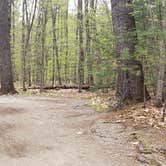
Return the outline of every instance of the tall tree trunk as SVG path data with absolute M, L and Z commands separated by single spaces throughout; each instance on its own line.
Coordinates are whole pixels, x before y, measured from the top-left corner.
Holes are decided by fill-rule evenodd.
M 69 52 L 68 39 L 68 30 L 69 32 L 68 27 L 68 22 L 69 10 L 68 12 L 69 8 L 69 0 L 66 0 L 66 7 L 65 20 L 65 24 L 64 22 L 65 28 L 65 48 L 66 46 L 65 50 L 66 48 L 65 53 L 65 81 L 67 84 L 68 80 L 68 72 L 69 74 L 68 69 L 68 56 Z
M 40 54 L 41 46 L 41 29 L 40 31 L 41 25 L 41 15 L 42 15 L 40 11 L 38 14 L 37 24 L 35 36 L 35 45 L 34 52 L 35 58 L 35 62 L 34 62 L 36 67 L 35 68 L 35 76 L 36 74 L 35 83 L 36 85 L 40 85 L 40 64 L 41 58 Z
M 165 10 L 164 10 L 166 6 L 166 2 L 164 1 L 159 1 L 159 9 L 160 19 L 159 17 L 161 32 L 162 32 L 160 44 L 159 47 L 160 45 L 160 57 L 159 68 L 158 79 L 157 86 L 156 101 L 156 105 L 160 107 L 161 106 L 162 106 L 163 101 L 166 100 L 166 39 L 165 32 L 164 32 L 166 28 L 166 19 L 165 21 L 166 15 Z
M 26 59 L 25 44 L 25 0 L 22 0 L 22 49 L 21 47 L 22 55 L 22 81 L 23 91 L 26 91 Z
M 45 68 L 46 52 L 46 29 L 48 18 L 48 1 L 46 2 L 46 6 L 44 6 L 45 4 L 44 5 L 44 0 L 42 0 L 41 9 L 42 14 L 41 23 L 41 56 L 40 71 L 40 91 L 41 93 L 44 89 L 45 79 Z
M 78 84 L 78 69 L 77 71 L 78 68 L 78 64 L 76 60 L 73 65 L 73 71 L 72 76 L 73 74 L 73 79 L 72 79 L 74 84 Z M 76 47 L 75 51 L 75 55 L 78 55 L 79 53 L 77 48 L 78 46 L 78 18 L 76 21 L 76 25 L 74 29 L 75 33 L 75 49 Z
M 86 30 L 86 46 L 85 53 L 87 57 L 87 61 L 88 77 L 88 83 L 89 85 L 93 85 L 93 73 L 92 69 L 93 69 L 92 63 L 92 59 L 91 48 L 90 49 L 91 43 L 90 28 L 90 17 L 89 8 L 89 4 L 88 0 L 85 0 L 85 16 L 86 24 L 85 22 Z
M 97 60 L 97 71 L 100 71 L 100 64 L 98 63 L 100 58 L 99 56 L 98 49 L 96 46 L 97 40 L 96 35 L 97 37 L 97 29 L 96 14 L 98 2 L 98 0 L 92 0 L 89 2 L 90 6 L 89 12 L 90 18 L 90 24 L 89 22 L 90 26 L 90 60 L 91 62 L 89 64 L 89 70 L 90 72 L 89 77 L 89 81 L 90 81 L 92 85 L 94 81 L 93 74 L 93 62 L 96 58 Z
M 37 0 L 34 0 L 34 6 L 33 13 L 28 14 L 28 7 L 27 0 L 21 0 L 23 1 L 22 6 L 22 46 L 22 62 L 23 78 L 23 91 L 26 91 L 26 85 L 27 75 L 28 73 L 29 86 L 31 85 L 30 66 L 30 57 L 29 53 L 30 47 L 30 41 L 31 33 L 33 26 L 34 21 L 37 7 Z M 32 16 L 32 17 L 29 16 L 33 15 Z M 28 63 L 27 62 L 28 60 Z M 28 65 L 28 68 L 27 66 Z
M 11 5 L 10 0 L 1 0 L 0 3 L 0 66 L 1 84 L 1 93 L 4 94 L 10 93 L 14 93 L 16 92 L 14 88 L 13 79 L 12 67 L 11 56 L 10 40 L 11 16 L 10 9 Z
M 81 89 L 83 88 L 81 88 L 84 83 L 84 56 L 83 41 L 83 10 L 82 12 L 83 8 L 82 0 L 78 0 L 78 17 L 77 15 L 78 19 L 78 29 L 79 45 L 79 55 L 78 70 L 78 74 L 79 88 L 79 92 L 81 92 Z
M 54 84 L 55 78 L 55 68 L 54 70 L 55 64 L 55 54 L 56 56 L 56 64 L 57 68 L 58 78 L 59 85 L 62 85 L 61 76 L 60 70 L 59 55 L 59 51 L 57 43 L 57 33 L 56 35 L 57 31 L 55 30 L 57 30 L 56 26 L 57 16 L 58 9 L 56 6 L 54 10 L 53 5 L 52 7 L 52 12 L 51 10 L 52 14 L 52 23 L 53 39 L 53 83 L 51 84 Z
M 117 96 L 121 101 L 132 100 L 139 101 L 143 101 L 144 99 L 144 76 L 143 72 L 142 65 L 139 61 L 136 60 L 134 56 L 135 52 L 135 48 L 137 43 L 137 39 L 136 30 L 135 19 L 133 15 L 132 14 L 133 10 L 132 5 L 132 0 L 111 0 L 112 11 L 112 15 L 113 27 L 116 39 L 116 46 L 117 68 Z M 127 56 L 123 56 L 127 54 L 129 55 Z
M 27 0 L 25 0 L 25 6 L 24 11 L 25 9 L 26 23 L 26 38 L 24 51 L 25 55 L 24 54 L 25 58 L 25 61 L 27 61 L 27 67 L 26 69 L 26 64 L 23 66 L 25 66 L 25 70 L 28 71 L 23 74 L 25 74 L 24 78 L 25 76 L 25 80 L 23 81 L 26 81 L 26 75 L 28 75 L 28 85 L 31 86 L 31 69 L 30 58 L 31 60 L 30 53 L 31 49 L 30 46 L 30 42 L 31 34 L 34 22 L 37 6 L 37 4 L 38 0 L 34 0 L 33 2 L 34 6 L 33 8 L 33 12 L 31 13 L 28 12 L 28 4 Z M 23 90 L 24 89 L 25 90 L 26 89 L 25 84 Z M 32 18 L 31 16 L 32 14 Z M 22 83 L 24 84 L 26 83 Z
M 14 72 L 13 76 L 16 76 L 16 78 L 14 78 L 14 80 L 17 79 L 17 75 L 15 75 L 15 66 L 16 68 L 15 63 L 14 55 L 15 53 L 15 41 L 16 37 L 15 32 L 16 28 L 15 23 L 15 0 L 12 0 L 11 2 L 11 6 L 12 14 L 11 12 L 12 16 L 12 26 L 11 24 L 12 30 L 12 53 L 13 57 L 12 55 L 13 69 L 13 74 Z

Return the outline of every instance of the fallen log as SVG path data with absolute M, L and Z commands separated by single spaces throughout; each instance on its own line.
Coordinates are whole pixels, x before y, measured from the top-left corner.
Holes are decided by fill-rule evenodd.
M 76 85 L 59 85 L 52 87 L 53 86 L 49 86 L 43 87 L 42 89 L 47 90 L 52 90 L 67 89 L 78 89 L 78 86 Z M 36 86 L 38 87 L 29 87 L 26 89 L 32 90 L 41 89 L 41 88 L 42 87 Z M 82 88 L 83 90 L 87 90 L 91 87 L 88 85 L 83 85 Z

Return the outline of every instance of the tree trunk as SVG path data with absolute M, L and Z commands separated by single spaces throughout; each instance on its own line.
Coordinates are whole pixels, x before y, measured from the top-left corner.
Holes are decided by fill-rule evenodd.
M 166 15 L 164 10 L 166 6 L 166 5 L 165 1 L 163 1 L 159 2 L 160 19 L 159 17 L 161 32 L 163 33 L 161 38 L 160 45 L 159 44 L 160 48 L 160 57 L 159 68 L 158 79 L 157 86 L 156 101 L 156 105 L 159 107 L 161 107 L 163 102 L 164 102 L 165 99 L 166 101 L 166 53 L 165 55 L 166 49 L 166 40 L 164 31 L 166 28 L 166 21 L 165 19 Z
M 90 32 L 90 58 L 88 66 L 90 67 L 88 67 L 89 75 L 89 81 L 91 85 L 94 84 L 93 67 L 93 63 L 95 59 L 100 59 L 98 51 L 96 47 L 97 40 L 96 35 L 97 37 L 97 25 L 96 14 L 98 2 L 98 0 L 91 0 L 89 3 L 90 7 L 89 12 L 89 17 L 90 17 L 89 21 L 90 29 L 89 28 Z M 98 64 L 96 70 L 99 71 L 99 66 Z
M 27 0 L 23 0 L 23 7 L 22 12 L 23 16 L 22 20 L 23 32 L 25 34 L 22 34 L 24 39 L 24 47 L 22 48 L 23 50 L 23 91 L 26 91 L 26 83 L 27 77 L 28 75 L 28 81 L 30 87 L 31 85 L 31 75 L 30 58 L 30 41 L 31 33 L 35 17 L 37 6 L 37 0 L 34 0 L 33 5 L 34 3 L 33 13 L 28 13 L 28 4 Z M 25 17 L 26 19 L 26 25 L 25 22 Z M 32 14 L 32 18 L 30 17 Z M 26 29 L 26 33 L 25 32 Z M 26 36 L 24 35 L 26 34 Z
M 48 18 L 48 2 L 46 2 L 46 6 L 44 6 L 45 4 L 44 5 L 44 0 L 42 0 L 41 9 L 42 14 L 40 15 L 42 15 L 41 22 L 41 56 L 40 71 L 40 92 L 44 91 L 43 90 L 44 85 L 45 83 L 45 67 L 46 51 L 46 29 Z
M 11 7 L 12 13 L 11 11 L 12 19 L 12 26 L 11 24 L 12 30 L 12 36 L 11 34 L 12 38 L 12 42 L 11 49 L 12 47 L 11 51 L 12 49 L 12 54 L 13 56 L 12 55 L 13 69 L 13 74 L 14 72 L 13 76 L 15 76 L 14 79 L 14 81 L 18 79 L 16 74 L 15 73 L 15 68 L 16 66 L 14 57 L 15 51 L 15 45 L 16 37 L 15 33 L 16 29 L 15 20 L 15 0 L 11 1 Z
M 79 45 L 79 57 L 78 70 L 78 74 L 79 88 L 79 92 L 81 92 L 81 89 L 83 88 L 81 88 L 84 83 L 84 56 L 83 41 L 83 15 L 82 11 L 83 13 L 82 9 L 83 11 L 82 7 L 83 9 L 82 4 L 83 6 L 82 0 L 78 0 L 78 29 Z
M 87 58 L 87 62 L 88 76 L 88 83 L 89 85 L 93 85 L 93 66 L 92 61 L 93 61 L 92 57 L 91 48 L 91 43 L 90 28 L 90 15 L 89 8 L 90 4 L 89 4 L 88 0 L 85 0 L 85 18 L 86 22 L 85 20 L 86 34 L 86 46 L 85 53 Z
M 13 79 L 12 67 L 11 58 L 10 38 L 11 17 L 10 14 L 10 1 L 8 0 L 1 0 L 0 3 L 0 66 L 1 84 L 1 93 L 4 94 L 10 93 L 14 93 L 16 92 L 14 88 Z
M 23 91 L 26 91 L 26 58 L 25 43 L 25 0 L 22 0 L 22 81 Z
M 135 19 L 133 15 L 132 14 L 133 10 L 132 5 L 132 0 L 111 0 L 112 4 L 111 3 L 112 9 L 112 13 L 113 29 L 115 34 L 116 40 L 116 46 L 117 68 L 117 96 L 121 101 L 132 100 L 139 101 L 143 101 L 144 99 L 144 76 L 143 72 L 142 65 L 139 61 L 136 60 L 134 56 L 135 52 L 135 47 L 137 43 L 136 27 L 135 23 Z M 127 53 L 127 58 L 126 56 Z
M 69 10 L 68 12 L 69 8 L 69 0 L 66 0 L 66 8 L 65 21 L 64 26 L 65 24 L 65 48 L 66 46 L 65 50 L 66 48 L 65 53 L 65 81 L 67 84 L 68 80 L 68 75 L 69 71 L 68 73 L 68 66 L 69 68 L 68 63 L 68 58 L 69 60 L 68 56 L 69 52 L 68 40 L 69 36 L 68 33 L 69 31 L 68 24 Z
M 55 61 L 55 54 L 56 56 L 56 63 L 57 67 L 58 79 L 59 85 L 62 85 L 61 76 L 60 68 L 59 57 L 59 51 L 57 43 L 57 30 L 56 26 L 57 16 L 58 8 L 56 7 L 53 8 L 53 5 L 51 10 L 52 14 L 52 24 L 53 40 L 53 61 Z M 54 63 L 53 66 L 53 83 L 51 84 L 54 84 L 55 78 L 55 72 L 54 65 L 55 67 L 55 62 L 52 63 Z
M 35 83 L 36 85 L 40 85 L 40 65 L 41 61 L 40 63 L 41 59 L 40 53 L 41 49 L 41 29 L 40 31 L 41 25 L 41 19 L 42 15 L 41 17 L 41 12 L 38 13 L 37 25 L 35 31 L 35 46 L 34 50 L 35 62 L 34 61 L 36 68 L 35 66 L 35 70 L 34 68 L 36 78 L 35 79 Z

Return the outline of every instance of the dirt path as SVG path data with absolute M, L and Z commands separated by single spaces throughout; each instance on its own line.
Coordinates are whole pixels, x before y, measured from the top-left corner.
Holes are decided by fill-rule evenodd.
M 58 98 L 44 97 L 24 96 L 19 95 L 17 96 L 1 96 L 0 99 L 0 165 L 3 166 L 74 166 L 137 166 L 136 162 L 133 158 L 133 150 L 127 142 L 127 137 L 124 133 L 125 127 L 120 124 L 114 124 L 104 123 L 99 120 L 98 123 L 94 122 L 97 116 L 91 108 L 87 107 L 84 101 L 68 98 Z

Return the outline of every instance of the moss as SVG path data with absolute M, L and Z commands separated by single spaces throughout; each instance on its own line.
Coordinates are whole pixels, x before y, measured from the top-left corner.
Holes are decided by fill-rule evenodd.
M 102 112 L 103 110 L 102 106 L 100 104 L 96 104 L 93 106 L 94 108 L 97 112 Z

